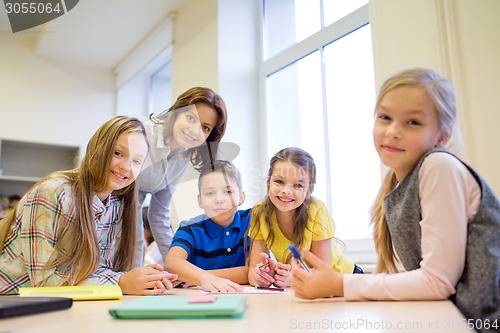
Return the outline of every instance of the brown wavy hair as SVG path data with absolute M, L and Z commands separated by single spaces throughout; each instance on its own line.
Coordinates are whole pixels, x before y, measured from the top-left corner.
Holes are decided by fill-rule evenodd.
M 170 108 L 156 117 L 163 120 L 168 124 L 164 131 L 171 134 L 175 120 L 179 114 L 188 110 L 188 106 L 198 103 L 202 103 L 207 105 L 215 110 L 217 115 L 217 123 L 206 140 L 207 145 L 203 145 L 190 149 L 189 154 L 191 163 L 196 170 L 200 171 L 204 166 L 217 158 L 216 154 L 219 143 L 225 133 L 227 122 L 227 113 L 226 106 L 222 98 L 211 89 L 206 87 L 193 87 L 181 94 Z

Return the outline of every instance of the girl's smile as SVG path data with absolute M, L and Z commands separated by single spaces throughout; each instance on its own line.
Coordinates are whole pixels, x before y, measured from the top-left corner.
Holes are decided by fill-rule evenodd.
M 123 133 L 118 137 L 112 157 L 109 171 L 110 175 L 107 189 L 101 192 L 97 193 L 97 195 L 101 200 L 105 200 L 114 190 L 119 190 L 131 184 L 136 178 L 141 171 L 142 165 L 148 151 L 148 145 L 142 133 L 135 131 L 137 132 Z
M 115 171 L 111 170 L 112 175 L 119 180 L 120 180 L 125 182 L 129 177 L 126 176 L 122 174 Z
M 278 196 L 278 199 L 284 202 L 292 202 L 295 201 L 291 198 L 289 198 L 282 196 Z
M 400 86 L 389 91 L 384 95 L 376 109 L 376 118 L 373 133 L 375 147 L 383 163 L 394 170 L 398 181 L 402 180 L 412 169 L 423 154 L 439 144 L 445 134 L 441 131 L 437 111 L 432 101 L 423 88 L 411 86 Z
M 309 177 L 305 169 L 298 166 L 290 162 L 282 161 L 284 162 L 277 162 L 274 166 L 269 185 L 269 197 L 271 201 L 278 210 L 283 213 L 288 212 L 292 212 L 302 204 L 308 194 L 309 182 Z
M 388 151 L 389 152 L 402 152 L 405 150 L 403 149 L 397 148 L 396 146 L 388 145 L 381 145 L 381 148 Z

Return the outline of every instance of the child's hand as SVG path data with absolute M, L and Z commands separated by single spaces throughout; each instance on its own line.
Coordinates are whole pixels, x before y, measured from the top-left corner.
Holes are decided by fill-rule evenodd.
M 275 268 L 276 270 L 276 264 L 274 260 L 270 259 L 266 253 L 262 252 L 260 255 L 260 262 L 255 266 L 253 274 L 256 286 L 263 287 L 268 287 L 276 281 L 274 277 L 276 273 Z
M 275 268 L 275 272 L 274 277 L 275 281 L 273 284 L 277 287 L 283 288 L 287 288 L 290 287 L 289 276 L 290 276 L 291 266 L 290 264 L 286 264 L 279 262 L 277 262 Z
M 126 273 L 121 276 L 118 283 L 122 290 L 122 294 L 143 295 L 156 295 L 161 293 L 168 289 L 172 289 L 172 285 L 171 281 L 177 280 L 177 275 L 166 272 L 161 265 L 155 264 L 147 266 L 136 268 Z
M 192 286 L 190 283 L 180 280 L 176 280 L 172 282 L 173 289 L 174 288 L 188 288 Z
M 290 277 L 290 283 L 296 297 L 310 299 L 324 297 L 343 296 L 343 275 L 332 269 L 329 265 L 306 249 L 303 249 L 303 257 L 313 266 L 313 270 L 309 273 L 305 271 L 295 258 L 292 258 L 292 269 Z
M 243 287 L 238 284 L 231 281 L 227 279 L 218 277 L 214 275 L 210 274 L 211 276 L 202 280 L 201 286 L 204 291 L 217 292 L 243 292 Z
M 161 265 L 157 264 L 152 264 L 150 266 L 159 270 L 163 270 L 164 273 L 166 273 L 165 279 L 164 277 L 161 282 L 162 282 L 166 290 L 169 290 L 173 289 L 174 288 L 174 284 L 173 283 L 178 280 L 178 275 L 176 274 L 167 272 Z M 162 290 L 162 292 L 165 291 L 165 290 Z

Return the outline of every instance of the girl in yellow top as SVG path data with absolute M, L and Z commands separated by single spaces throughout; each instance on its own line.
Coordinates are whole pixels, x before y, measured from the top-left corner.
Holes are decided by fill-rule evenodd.
M 249 269 L 249 280 L 250 284 L 262 287 L 268 287 L 273 284 L 278 287 L 289 287 L 289 281 L 291 254 L 287 247 L 292 243 L 298 248 L 307 248 L 324 261 L 330 263 L 335 270 L 342 273 L 362 273 L 361 269 L 343 255 L 342 251 L 339 247 L 334 245 L 335 224 L 326 207 L 321 201 L 311 197 L 316 179 L 316 168 L 313 159 L 310 154 L 300 148 L 284 148 L 276 154 L 270 161 L 267 184 L 268 195 L 264 201 L 258 204 L 253 208 L 249 233 L 251 240 L 250 258 L 249 265 L 255 269 Z M 269 257 L 268 250 L 276 257 L 276 261 Z

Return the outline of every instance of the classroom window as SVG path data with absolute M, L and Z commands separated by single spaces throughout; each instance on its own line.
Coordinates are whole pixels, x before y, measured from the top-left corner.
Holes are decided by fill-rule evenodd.
M 169 59 L 165 59 L 167 63 L 163 63 L 159 69 L 150 76 L 149 81 L 149 87 L 150 87 L 148 95 L 149 99 L 149 105 L 148 109 L 150 114 L 152 113 L 157 114 L 168 108 L 172 103 L 172 63 Z
M 265 16 L 264 41 L 265 58 L 269 58 L 273 56 L 319 31 L 324 27 L 333 23 L 346 16 L 357 9 L 367 4 L 368 0 L 264 0 L 263 3 L 264 18 Z
M 157 114 L 167 109 L 172 103 L 172 47 L 171 45 L 149 62 L 137 73 L 117 89 L 117 114 L 141 118 L 148 116 L 152 113 Z
M 380 163 L 372 142 L 373 111 L 375 100 L 375 86 L 367 0 L 354 1 L 350 0 L 263 0 L 263 37 L 264 59 L 261 72 L 264 89 L 268 161 L 280 148 L 295 146 L 305 149 L 314 157 L 317 168 L 317 182 L 313 195 L 327 204 L 337 224 L 338 236 L 342 241 L 371 239 L 371 229 L 369 225 L 369 210 L 380 185 Z

